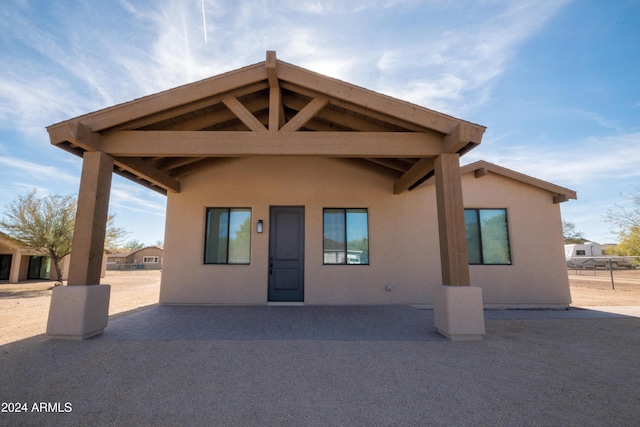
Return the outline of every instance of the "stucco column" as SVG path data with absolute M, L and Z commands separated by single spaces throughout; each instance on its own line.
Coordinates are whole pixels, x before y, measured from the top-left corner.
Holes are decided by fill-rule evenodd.
M 100 285 L 100 280 L 112 174 L 114 162 L 112 157 L 101 152 L 85 152 L 83 156 L 83 165 L 79 192 L 69 273 L 68 286 L 54 288 L 51 303 L 47 328 L 47 335 L 58 338 L 73 339 L 82 339 L 102 333 L 107 324 L 110 289 L 110 285 Z
M 11 266 L 10 267 L 9 283 L 18 283 L 20 274 L 20 267 L 22 255 L 21 251 L 18 249 L 13 249 L 12 252 Z
M 441 264 L 443 285 L 436 289 L 434 304 L 435 325 L 440 333 L 454 340 L 473 340 L 482 339 L 484 332 L 484 321 L 481 288 L 471 287 L 468 260 L 462 186 L 458 154 L 443 153 L 437 157 L 434 164 Z

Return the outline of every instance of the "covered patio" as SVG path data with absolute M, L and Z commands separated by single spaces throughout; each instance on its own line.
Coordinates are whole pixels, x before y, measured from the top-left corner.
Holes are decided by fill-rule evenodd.
M 481 339 L 484 334 L 481 288 L 470 286 L 459 157 L 481 142 L 484 127 L 333 79 L 278 60 L 270 50 L 264 62 L 72 119 L 48 127 L 51 143 L 83 158 L 83 164 L 68 286 L 54 289 L 47 332 L 51 337 L 81 339 L 102 333 L 107 323 L 109 285 L 99 285 L 112 173 L 116 173 L 160 193 L 172 195 L 180 194 L 184 178 L 201 171 L 219 167 L 239 158 L 272 158 L 295 157 L 339 159 L 394 179 L 393 186 L 385 191 L 398 195 L 414 189 L 432 176 L 435 181 L 442 284 L 434 297 L 435 329 L 451 339 Z

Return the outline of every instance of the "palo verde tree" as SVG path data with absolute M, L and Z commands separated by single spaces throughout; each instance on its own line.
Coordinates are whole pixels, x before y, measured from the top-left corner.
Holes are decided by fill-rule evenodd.
M 62 285 L 62 275 L 60 265 L 61 260 L 67 255 L 71 253 L 77 203 L 77 199 L 72 196 L 50 195 L 39 198 L 34 190 L 26 195 L 20 195 L 6 206 L 4 214 L 0 219 L 0 229 L 10 237 L 20 242 L 27 248 L 37 253 L 51 258 L 58 278 L 56 285 Z M 113 216 L 109 216 L 107 224 L 106 240 L 112 242 L 122 240 L 127 233 L 123 228 L 114 227 Z
M 611 223 L 615 231 L 617 231 L 619 236 L 619 243 L 616 250 L 617 255 L 640 256 L 640 187 L 630 194 L 632 195 L 626 197 L 630 202 L 630 206 L 626 206 L 616 205 L 616 209 L 609 209 L 606 215 L 606 220 Z
M 574 223 L 567 221 L 563 221 L 562 223 L 564 239 L 565 244 L 581 244 L 586 242 L 582 232 L 578 231 Z

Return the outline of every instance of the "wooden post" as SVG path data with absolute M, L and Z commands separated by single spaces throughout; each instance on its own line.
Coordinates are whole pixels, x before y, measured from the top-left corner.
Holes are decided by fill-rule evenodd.
M 53 338 L 68 339 L 83 339 L 102 333 L 107 326 L 110 295 L 110 285 L 100 284 L 100 280 L 112 174 L 114 165 L 113 157 L 99 151 L 86 151 L 83 156 L 83 164 L 70 262 L 68 285 L 53 288 L 47 326 L 47 335 Z
M 112 175 L 114 162 L 112 157 L 102 152 L 87 152 L 83 156 L 83 164 L 72 247 L 68 285 L 96 285 L 100 283 L 100 279 L 110 192 Z
M 444 153 L 436 158 L 434 168 L 436 183 L 437 209 L 441 260 L 442 278 L 444 285 L 453 286 L 469 286 L 470 282 L 468 262 L 461 177 L 460 176 L 459 155 Z
M 482 288 L 470 286 L 470 281 L 462 189 L 458 154 L 443 153 L 436 158 L 434 165 L 436 188 L 439 235 L 443 286 L 437 287 L 434 294 L 434 324 L 440 333 L 453 340 L 481 340 L 485 333 L 482 294 Z

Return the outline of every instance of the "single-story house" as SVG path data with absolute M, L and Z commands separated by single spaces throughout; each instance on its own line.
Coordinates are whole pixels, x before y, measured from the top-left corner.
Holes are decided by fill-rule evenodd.
M 274 52 L 268 52 L 264 62 L 48 126 L 51 143 L 83 158 L 74 248 L 68 289 L 57 290 L 52 299 L 48 335 L 62 337 L 84 337 L 99 333 L 106 325 L 106 314 L 89 320 L 82 317 L 82 304 L 108 307 L 109 286 L 98 285 L 97 260 L 103 243 L 112 173 L 116 173 L 168 196 L 160 302 L 166 304 L 418 304 L 433 307 L 437 330 L 453 339 L 478 339 L 484 335 L 483 307 L 565 307 L 571 302 L 563 255 L 563 243 L 559 203 L 577 197 L 573 191 L 483 161 L 460 167 L 460 157 L 481 143 L 484 127 L 297 67 L 277 59 Z M 70 309 L 62 292 L 79 294 L 78 320 L 56 314 Z
M 128 253 L 117 252 L 115 253 L 106 254 L 107 259 L 106 270 L 127 270 L 131 269 L 158 270 L 162 270 L 163 249 L 161 246 L 153 245 Z
M 17 283 L 21 281 L 32 280 L 46 280 L 57 281 L 57 274 L 51 262 L 51 258 L 25 248 L 22 243 L 13 239 L 0 231 L 0 283 Z M 62 258 L 61 266 L 63 281 L 67 278 L 69 266 L 69 257 Z

